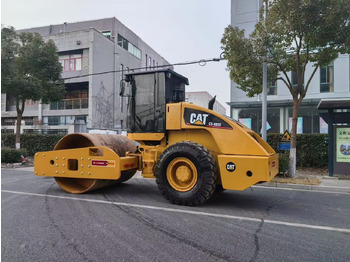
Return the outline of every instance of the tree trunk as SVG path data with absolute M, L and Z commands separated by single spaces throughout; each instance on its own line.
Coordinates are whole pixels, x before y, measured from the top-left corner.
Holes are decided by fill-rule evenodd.
M 293 99 L 293 110 L 292 121 L 291 140 L 290 158 L 289 161 L 289 176 L 294 177 L 296 176 L 296 144 L 297 128 L 298 114 L 300 105 L 300 101 L 297 99 Z
M 22 101 L 21 108 L 20 107 L 20 101 L 18 97 L 16 100 L 16 103 L 17 116 L 16 133 L 16 138 L 15 145 L 16 149 L 20 149 L 20 139 L 21 123 L 24 109 L 25 103 L 25 101 Z

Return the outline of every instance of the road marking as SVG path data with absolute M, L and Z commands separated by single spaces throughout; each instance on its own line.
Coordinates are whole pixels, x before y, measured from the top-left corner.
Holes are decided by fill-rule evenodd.
M 110 204 L 118 206 L 124 206 L 138 208 L 154 210 L 159 210 L 163 211 L 179 213 L 196 215 L 231 219 L 243 221 L 262 222 L 262 219 L 249 217 L 229 215 L 209 213 L 205 212 L 187 210 L 161 207 L 145 205 L 117 202 L 103 200 L 91 199 L 84 199 L 75 197 L 61 196 L 49 195 L 34 193 L 23 192 L 6 190 L 1 190 L 1 192 L 22 195 L 45 197 L 70 200 L 87 202 L 94 203 L 106 204 Z M 281 225 L 294 227 L 323 230 L 339 232 L 346 233 L 350 233 L 350 229 L 325 226 L 321 226 L 313 225 L 298 223 L 287 222 L 274 220 L 269 220 L 267 219 L 263 221 L 268 224 Z
M 347 192 L 328 191 L 324 191 L 311 189 L 306 189 L 288 188 L 279 187 L 265 186 L 252 186 L 252 188 L 270 189 L 282 190 L 293 191 L 311 192 L 318 193 L 336 194 L 344 194 L 349 195 L 349 193 Z M 340 188 L 338 187 L 327 187 L 330 188 Z

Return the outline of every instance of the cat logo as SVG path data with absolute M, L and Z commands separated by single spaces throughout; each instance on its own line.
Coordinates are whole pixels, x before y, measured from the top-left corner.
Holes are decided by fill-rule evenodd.
M 226 167 L 227 171 L 231 172 L 235 171 L 236 167 L 234 163 L 230 162 L 226 164 Z
M 190 122 L 191 124 L 200 125 L 206 125 L 207 117 L 210 115 L 208 114 L 201 114 L 191 113 L 190 118 Z

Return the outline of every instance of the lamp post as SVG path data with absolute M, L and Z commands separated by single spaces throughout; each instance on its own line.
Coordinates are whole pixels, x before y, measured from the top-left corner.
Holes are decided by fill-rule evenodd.
M 267 139 L 267 60 L 266 62 L 267 58 L 266 55 L 263 59 L 263 82 L 262 101 L 262 139 L 266 141 Z M 264 21 L 266 21 L 268 9 L 268 0 L 264 1 Z

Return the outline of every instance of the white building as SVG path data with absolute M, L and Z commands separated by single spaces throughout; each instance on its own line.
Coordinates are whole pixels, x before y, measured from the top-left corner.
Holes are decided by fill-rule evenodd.
M 316 109 L 320 100 L 327 98 L 333 99 L 350 97 L 350 59 L 349 55 L 340 55 L 333 63 L 326 67 L 318 69 L 312 80 L 307 94 L 302 103 L 299 111 L 298 128 L 298 133 L 327 133 L 327 125 L 320 117 Z M 282 81 L 278 81 L 268 86 L 268 113 L 267 117 L 269 130 L 267 132 L 276 133 L 282 133 L 287 129 L 291 129 L 292 106 L 293 104 L 290 92 Z M 231 110 L 230 114 L 234 119 L 239 120 L 255 131 L 260 133 L 261 127 L 261 116 L 262 106 L 261 99 L 259 95 L 252 98 L 247 97 L 245 92 L 237 88 L 237 83 L 231 82 L 231 97 L 229 105 Z M 231 25 L 245 30 L 246 36 L 253 32 L 255 25 L 259 18 L 259 11 L 262 5 L 263 0 L 231 0 Z M 312 65 L 310 64 L 306 67 L 305 80 L 310 77 L 312 70 Z M 290 76 L 293 82 L 292 72 Z
M 58 48 L 59 58 L 63 68 L 62 77 L 65 81 L 66 91 L 65 98 L 61 101 L 49 104 L 42 104 L 37 101 L 27 101 L 23 117 L 23 124 L 22 128 L 24 132 L 61 133 L 67 133 L 68 125 L 72 120 L 84 120 L 88 130 L 97 129 L 115 130 L 119 133 L 126 129 L 127 99 L 119 97 L 120 89 L 120 82 L 124 74 L 135 68 L 143 67 L 147 70 L 151 70 L 159 66 L 169 64 L 165 59 L 149 46 L 139 37 L 114 17 L 98 20 L 70 23 L 18 30 L 20 32 L 37 32 L 45 39 L 52 39 Z M 14 132 L 16 117 L 15 101 L 9 96 L 2 94 L 1 112 L 2 126 L 2 132 Z
M 208 92 L 204 91 L 199 91 L 201 92 L 186 92 L 185 97 L 185 101 L 197 105 L 207 108 L 210 100 L 213 99 L 213 95 L 212 97 Z M 224 116 L 226 115 L 226 111 L 225 107 L 216 100 L 213 106 L 213 110 Z

